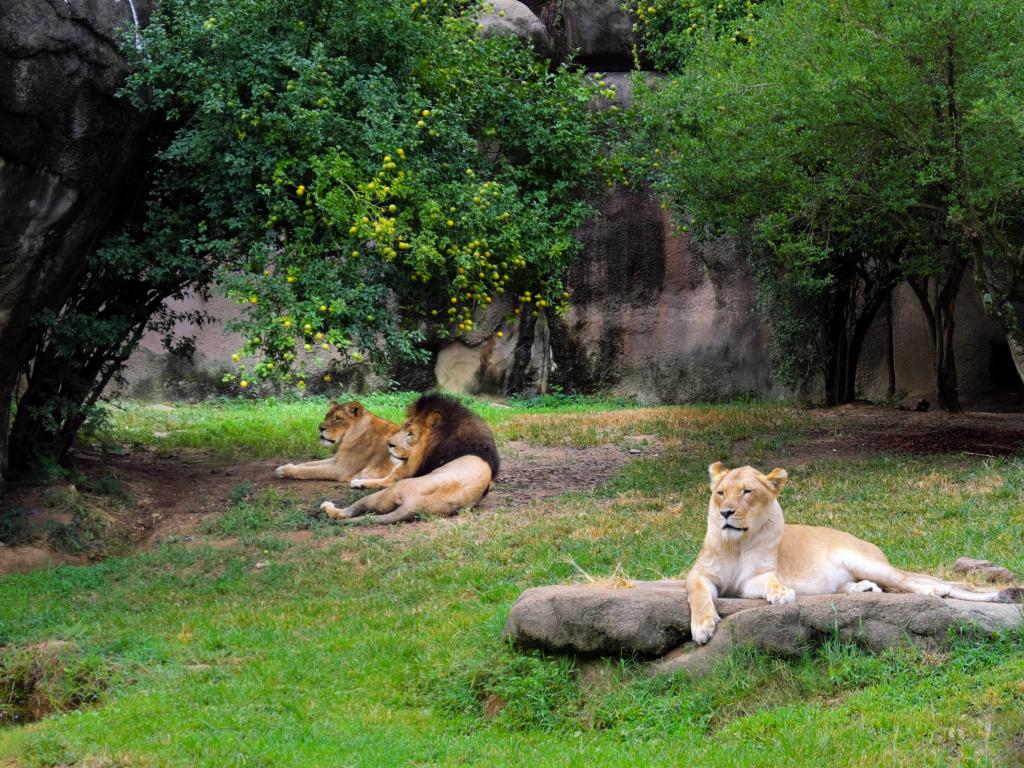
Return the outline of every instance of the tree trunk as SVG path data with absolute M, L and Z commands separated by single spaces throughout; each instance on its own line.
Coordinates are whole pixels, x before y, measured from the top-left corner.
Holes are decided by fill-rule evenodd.
M 860 357 L 862 353 L 865 339 L 886 298 L 889 294 L 889 288 L 878 290 L 874 292 L 865 299 L 865 303 L 855 321 L 847 346 L 844 390 L 842 394 L 843 398 L 842 402 L 849 402 L 856 398 L 856 380 Z
M 954 412 L 962 411 L 958 393 L 958 385 L 954 349 L 955 313 L 959 289 L 967 263 L 960 259 L 941 280 L 936 280 L 934 288 L 935 296 L 932 300 L 931 279 L 925 278 L 923 284 L 914 279 L 908 280 L 919 302 L 926 320 L 933 352 L 933 364 L 937 394 L 940 408 Z
M 1016 334 L 1009 331 L 1005 334 L 1015 368 L 1022 382 L 1024 382 L 1024 337 L 1020 334 Z
M 0 374 L 0 495 L 2 495 L 8 478 L 9 444 L 9 437 L 11 422 L 11 409 L 18 381 L 18 371 L 13 369 Z
M 891 289 L 886 296 L 886 348 L 887 370 L 887 398 L 890 402 L 895 399 L 896 391 L 895 349 L 892 292 Z

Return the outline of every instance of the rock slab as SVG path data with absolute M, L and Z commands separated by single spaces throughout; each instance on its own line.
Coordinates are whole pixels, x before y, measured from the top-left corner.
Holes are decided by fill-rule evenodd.
M 910 645 L 934 649 L 946 644 L 951 629 L 969 625 L 974 631 L 990 634 L 1024 625 L 1024 612 L 1019 605 L 1000 603 L 979 603 L 909 594 L 863 594 L 802 597 L 792 605 L 770 605 L 759 599 L 716 599 L 716 607 L 723 620 L 708 646 L 679 648 L 690 640 L 690 615 L 684 583 L 676 581 L 634 582 L 628 589 L 597 585 L 547 586 L 526 590 L 512 607 L 503 634 L 521 646 L 553 652 L 586 655 L 634 655 L 660 659 L 654 666 L 659 671 L 700 670 L 728 653 L 734 646 L 751 647 L 784 656 L 797 656 L 834 638 L 858 643 L 873 650 Z

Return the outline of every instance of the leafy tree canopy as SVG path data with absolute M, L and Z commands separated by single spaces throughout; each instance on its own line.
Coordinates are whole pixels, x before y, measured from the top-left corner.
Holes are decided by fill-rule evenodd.
M 743 41 L 731 34 L 705 35 L 680 59 L 679 74 L 642 97 L 643 138 L 660 154 L 650 172 L 684 220 L 694 223 L 697 235 L 731 233 L 751 242 L 753 262 L 775 325 L 775 342 L 792 380 L 834 362 L 855 339 L 855 326 L 878 308 L 876 299 L 904 277 L 918 282 L 935 341 L 940 395 L 955 408 L 955 369 L 950 382 L 952 323 L 957 288 L 965 264 L 973 259 L 987 301 L 1013 332 L 1012 293 L 1024 243 L 1021 190 L 1024 173 L 1024 64 L 1018 51 L 1024 42 L 1024 7 L 1005 0 L 792 0 L 761 6 L 744 21 Z M 679 31 L 665 31 L 663 41 Z
M 422 357 L 421 342 L 430 335 L 443 338 L 472 330 L 478 311 L 505 297 L 513 299 L 509 315 L 565 309 L 563 273 L 578 247 L 570 232 L 591 210 L 580 198 L 599 156 L 598 116 L 588 106 L 600 87 L 570 67 L 550 69 L 517 39 L 480 37 L 478 3 L 453 0 L 405 3 L 394 0 L 300 0 L 296 2 L 205 0 L 170 0 L 162 3 L 147 29 L 128 92 L 167 121 L 168 139 L 158 152 L 147 218 L 179 233 L 176 247 L 217 263 L 217 278 L 247 311 L 239 326 L 248 340 L 239 356 L 254 355 L 260 361 L 238 377 L 243 387 L 254 377 L 286 377 L 304 387 L 306 360 L 317 353 L 338 365 Z

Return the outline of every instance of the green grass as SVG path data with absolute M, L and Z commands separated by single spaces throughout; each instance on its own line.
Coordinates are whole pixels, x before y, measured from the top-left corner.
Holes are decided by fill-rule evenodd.
M 308 452 L 316 442 L 316 428 L 328 409 L 328 397 L 311 397 L 299 399 L 223 399 L 198 406 L 123 402 L 106 405 L 109 424 L 95 439 L 100 444 L 126 443 L 130 446 L 152 446 L 168 450 L 185 449 L 203 450 L 215 457 L 237 457 L 241 451 L 258 458 Z M 571 396 L 512 400 L 510 406 L 486 400 L 463 399 L 500 433 L 502 426 L 525 414 L 538 418 L 558 414 L 606 413 L 631 407 L 630 401 Z M 377 393 L 358 397 L 370 411 L 382 418 L 401 424 L 407 407 L 417 393 Z M 338 395 L 340 402 L 350 398 Z
M 502 439 L 585 443 L 653 433 L 666 444 L 661 458 L 636 460 L 600 490 L 401 528 L 387 537 L 325 525 L 316 546 L 291 541 L 284 534 L 304 525 L 305 509 L 286 495 L 240 488 L 224 516 L 209 523 L 208 534 L 236 543 L 216 548 L 176 544 L 87 567 L 65 568 L 0 579 L 0 641 L 13 650 L 48 640 L 70 640 L 106 679 L 91 682 L 99 703 L 31 725 L 0 729 L 0 758 L 19 765 L 280 766 L 478 765 L 501 766 L 1013 765 L 1015 740 L 1024 730 L 1024 637 L 980 641 L 966 634 L 942 655 L 908 650 L 875 655 L 837 642 L 796 662 L 739 652 L 705 678 L 649 678 L 634 661 L 579 662 L 517 651 L 500 638 L 509 606 L 523 588 L 575 579 L 578 567 L 599 576 L 621 567 L 633 579 L 674 575 L 687 568 L 699 548 L 706 508 L 706 465 L 714 458 L 738 463 L 779 456 L 817 426 L 806 413 L 784 406 L 737 405 L 623 410 L 577 403 L 542 415 L 546 428 L 528 406 L 485 412 Z M 789 521 L 832 525 L 877 541 L 899 565 L 946 574 L 958 555 L 985 556 L 1024 574 L 1024 475 L 1019 458 L 883 457 L 813 463 L 794 471 L 782 499 Z M 169 415 L 198 431 L 181 444 L 216 452 L 215 423 L 226 429 L 280 422 L 290 413 L 298 425 L 319 418 L 316 402 L 201 406 L 150 415 L 142 407 L 115 417 L 115 436 L 145 441 L 145 430 Z M 287 429 L 260 443 L 269 456 L 292 451 Z

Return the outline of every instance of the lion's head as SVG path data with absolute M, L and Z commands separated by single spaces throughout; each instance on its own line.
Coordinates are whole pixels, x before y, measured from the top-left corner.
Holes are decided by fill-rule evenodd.
M 406 420 L 387 442 L 392 458 L 406 463 L 405 477 L 426 475 L 444 464 L 466 455 L 477 455 L 491 466 L 492 477 L 497 475 L 499 460 L 491 429 L 481 419 L 453 398 L 432 393 L 421 396 L 408 407 Z
M 350 430 L 367 418 L 368 413 L 363 405 L 356 400 L 341 404 L 331 400 L 329 409 L 319 428 L 320 440 L 323 445 L 334 446 L 340 443 Z
M 778 509 L 777 498 L 788 477 L 787 471 L 778 467 L 765 475 L 749 466 L 729 470 L 722 463 L 716 462 L 709 466 L 711 493 L 709 505 L 708 523 L 709 531 L 718 531 L 725 540 L 738 540 L 754 534 L 767 522 L 773 519 L 782 511 Z
M 391 455 L 394 460 L 407 463 L 407 476 L 414 476 L 418 467 L 422 464 L 424 455 L 431 446 L 433 429 L 440 420 L 440 415 L 434 411 L 428 414 L 411 414 L 395 433 L 388 438 L 388 448 Z

